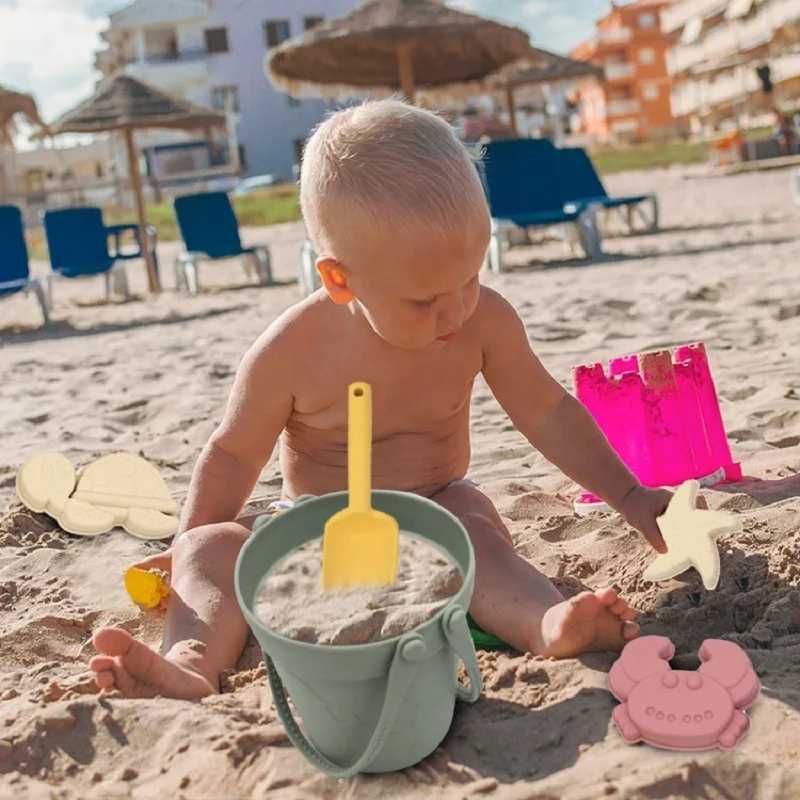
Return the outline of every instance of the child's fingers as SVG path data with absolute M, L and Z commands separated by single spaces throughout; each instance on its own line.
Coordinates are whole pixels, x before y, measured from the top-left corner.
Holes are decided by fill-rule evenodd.
M 172 547 L 160 553 L 155 554 L 129 566 L 145 570 L 156 568 L 171 573 L 172 561 Z
M 654 521 L 645 525 L 642 531 L 645 537 L 650 544 L 658 553 L 663 554 L 667 553 L 667 547 L 655 521 Z

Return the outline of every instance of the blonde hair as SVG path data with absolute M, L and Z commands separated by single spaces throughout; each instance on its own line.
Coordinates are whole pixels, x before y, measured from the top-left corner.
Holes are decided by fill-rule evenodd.
M 346 260 L 345 254 L 360 232 L 377 229 L 398 236 L 419 235 L 420 227 L 447 240 L 454 235 L 460 235 L 482 217 L 488 218 L 489 211 L 475 164 L 449 124 L 436 114 L 395 99 L 368 102 L 333 113 L 318 126 L 306 144 L 300 178 L 302 211 L 311 238 L 319 253 Z

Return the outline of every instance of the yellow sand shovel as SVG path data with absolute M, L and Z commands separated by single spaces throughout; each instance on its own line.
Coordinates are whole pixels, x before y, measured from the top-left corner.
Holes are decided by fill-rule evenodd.
M 348 462 L 349 506 L 331 517 L 325 525 L 323 543 L 323 586 L 325 590 L 348 587 L 390 584 L 395 581 L 397 570 L 399 535 L 398 522 L 392 517 L 371 508 L 371 474 L 372 408 L 371 387 L 368 383 L 358 382 L 348 386 Z

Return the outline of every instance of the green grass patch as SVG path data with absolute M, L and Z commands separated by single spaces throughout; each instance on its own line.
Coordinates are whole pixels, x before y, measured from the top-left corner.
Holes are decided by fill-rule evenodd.
M 707 162 L 710 157 L 710 144 L 706 142 L 695 142 L 676 141 L 672 142 L 651 142 L 626 146 L 603 146 L 595 148 L 591 151 L 591 157 L 600 174 L 610 174 L 635 170 L 643 170 L 668 167 L 674 165 L 684 165 Z

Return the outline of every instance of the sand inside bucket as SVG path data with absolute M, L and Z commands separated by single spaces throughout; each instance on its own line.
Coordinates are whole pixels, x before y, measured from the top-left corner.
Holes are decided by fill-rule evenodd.
M 321 583 L 322 557 L 322 539 L 317 539 L 296 549 L 275 565 L 262 581 L 257 592 L 255 607 L 256 616 L 272 630 L 295 640 L 326 645 L 351 645 L 375 642 L 408 632 L 432 618 L 462 586 L 463 578 L 458 568 L 444 551 L 428 541 L 401 530 L 399 547 L 398 574 L 395 583 L 389 586 L 323 591 Z

